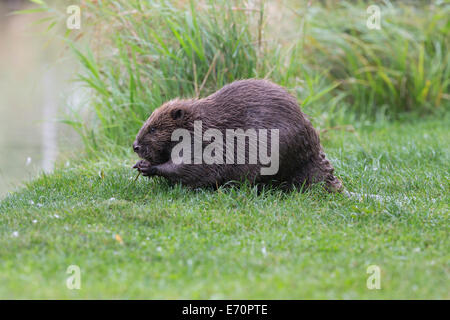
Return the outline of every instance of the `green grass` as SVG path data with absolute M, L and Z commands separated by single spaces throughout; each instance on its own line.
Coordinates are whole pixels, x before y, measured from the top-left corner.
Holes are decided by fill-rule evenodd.
M 214 191 L 190 191 L 179 186 L 170 187 L 162 180 L 140 178 L 134 183 L 135 173 L 129 168 L 136 159 L 130 154 L 124 158 L 112 157 L 82 161 L 70 168 L 60 168 L 50 175 L 43 175 L 0 202 L 0 298 L 265 298 L 449 298 L 450 248 L 449 231 L 449 138 L 448 117 L 440 120 L 427 119 L 406 124 L 382 122 L 360 127 L 354 132 L 339 130 L 322 133 L 325 147 L 347 189 L 354 192 L 380 195 L 387 200 L 365 199 L 361 201 L 323 192 L 319 187 L 305 193 L 269 191 L 259 194 L 247 187 Z M 74 264 L 81 268 L 81 290 L 68 290 L 65 285 L 67 267 Z M 381 267 L 381 290 L 368 290 L 366 269 L 370 264 Z M 121 235 L 123 245 L 114 236 Z
M 343 1 L 329 1 L 326 6 L 306 10 L 307 25 L 305 51 L 307 64 L 320 71 L 327 70 L 324 76 L 331 82 L 340 83 L 335 92 L 345 93 L 345 100 L 356 113 L 363 117 L 374 116 L 382 114 L 391 118 L 399 118 L 406 113 L 420 114 L 441 113 L 449 110 L 450 70 L 450 25 L 448 17 L 450 13 L 450 3 L 434 1 L 425 2 L 401 1 L 390 3 L 379 3 L 381 22 L 380 30 L 369 29 L 366 25 L 368 15 L 365 9 L 369 4 L 364 0 L 358 5 Z
M 117 151 L 118 147 L 129 147 L 142 123 L 152 111 L 166 101 L 176 97 L 204 97 L 234 80 L 253 77 L 269 79 L 285 87 L 298 98 L 307 114 L 320 119 L 320 125 L 325 128 L 366 119 L 400 119 L 411 116 L 442 115 L 450 110 L 450 26 L 449 21 L 450 5 L 442 1 L 425 2 L 418 1 L 387 3 L 377 2 L 381 10 L 381 30 L 367 29 L 367 3 L 363 1 L 286 1 L 279 2 L 255 1 L 252 6 L 245 1 L 211 0 L 178 2 L 158 0 L 152 1 L 111 1 L 85 2 L 82 31 L 67 31 L 63 39 L 68 43 L 81 67 L 75 78 L 92 93 L 92 98 L 80 106 L 74 106 L 75 112 L 62 120 L 78 131 L 83 138 L 88 155 L 95 154 L 100 150 Z M 49 14 L 48 19 L 41 21 L 56 29 L 60 39 L 59 21 L 66 19 L 65 11 L 43 5 L 40 9 Z M 272 16 L 278 12 L 284 18 L 277 20 Z M 82 116 L 86 110 L 91 117 L 88 121 Z
M 382 30 L 370 30 L 365 27 L 367 3 L 360 1 L 322 1 L 307 5 L 311 1 L 257 2 L 249 8 L 243 0 L 190 2 L 120 0 L 112 1 L 83 2 L 83 30 L 64 33 L 64 37 L 82 68 L 76 76 L 92 95 L 87 103 L 62 121 L 79 131 L 86 149 L 72 167 L 61 167 L 49 175 L 42 175 L 0 202 L 0 298 L 331 298 L 450 298 L 448 282 L 450 270 L 449 235 L 449 74 L 450 70 L 448 4 L 442 1 L 380 2 Z M 346 198 L 343 194 L 327 194 L 318 186 L 304 193 L 268 190 L 260 194 L 250 187 L 192 191 L 179 186 L 171 187 L 161 178 L 133 180 L 136 174 L 130 169 L 136 159 L 129 149 L 137 131 L 152 110 L 173 97 L 203 97 L 235 79 L 252 77 L 269 78 L 294 94 L 321 133 L 323 145 L 348 191 L 379 196 Z M 47 23 L 59 38 L 67 16 L 63 6 L 59 11 L 44 4 L 37 10 L 49 16 L 36 22 Z M 78 265 L 81 269 L 82 289 L 71 291 L 65 287 L 67 266 Z M 368 290 L 366 268 L 372 264 L 381 267 L 381 290 Z M 278 22 L 270 13 L 276 12 L 282 17 Z

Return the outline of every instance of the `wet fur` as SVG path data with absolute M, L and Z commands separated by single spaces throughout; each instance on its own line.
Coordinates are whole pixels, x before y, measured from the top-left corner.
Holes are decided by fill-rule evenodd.
M 342 190 L 342 184 L 333 174 L 334 169 L 326 157 L 320 142 L 319 135 L 298 105 L 295 98 L 283 88 L 267 80 L 250 79 L 237 81 L 227 85 L 215 93 L 202 99 L 171 100 L 154 111 L 138 132 L 134 145 L 141 146 L 138 155 L 143 159 L 134 166 L 146 176 L 158 175 L 194 188 L 201 187 L 216 187 L 232 181 L 241 181 L 246 180 L 254 184 L 273 184 L 286 187 L 307 187 L 315 183 L 323 182 L 327 190 L 332 192 Z M 225 129 L 269 129 L 279 129 L 279 172 L 274 176 L 265 176 L 260 174 L 261 164 L 186 164 L 174 165 L 170 159 L 171 150 L 176 143 L 171 141 L 172 132 L 177 128 L 184 128 L 190 130 L 193 137 L 193 124 L 195 120 L 202 120 L 203 131 L 212 128 L 220 129 L 225 139 Z M 246 163 L 248 163 L 248 142 L 247 144 Z M 204 147 L 208 143 L 203 141 Z

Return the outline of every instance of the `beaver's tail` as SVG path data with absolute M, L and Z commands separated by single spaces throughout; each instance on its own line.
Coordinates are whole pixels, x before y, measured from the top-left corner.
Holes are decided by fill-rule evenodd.
M 323 182 L 325 187 L 327 191 L 334 193 L 335 192 L 342 192 L 344 188 L 341 181 L 334 175 L 334 169 L 329 160 L 327 159 L 325 154 L 321 148 L 320 152 L 317 158 L 313 162 L 314 167 L 315 167 L 312 171 L 313 177 L 310 178 L 317 183 Z

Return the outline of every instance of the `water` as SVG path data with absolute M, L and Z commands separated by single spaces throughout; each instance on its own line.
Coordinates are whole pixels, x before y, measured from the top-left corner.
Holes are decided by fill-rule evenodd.
M 0 1 L 0 199 L 23 183 L 42 171 L 49 172 L 53 170 L 55 162 L 67 150 L 72 150 L 71 146 L 78 143 L 75 134 L 68 128 L 53 121 L 61 116 L 62 107 L 66 105 L 68 94 L 72 91 L 70 79 L 74 68 L 73 64 L 66 62 L 55 62 L 61 60 L 62 44 L 55 41 L 46 46 L 47 37 L 37 34 L 36 27 L 30 27 L 30 23 L 36 20 L 37 16 L 23 15 L 7 15 L 10 9 L 7 2 Z

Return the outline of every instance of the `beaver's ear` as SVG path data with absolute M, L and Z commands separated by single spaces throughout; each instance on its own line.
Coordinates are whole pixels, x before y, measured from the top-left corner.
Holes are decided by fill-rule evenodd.
M 184 118 L 185 114 L 185 110 L 177 108 L 171 111 L 171 116 L 173 120 L 180 120 Z

